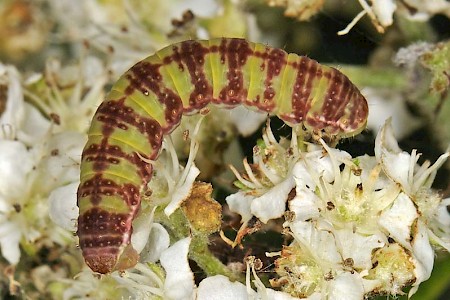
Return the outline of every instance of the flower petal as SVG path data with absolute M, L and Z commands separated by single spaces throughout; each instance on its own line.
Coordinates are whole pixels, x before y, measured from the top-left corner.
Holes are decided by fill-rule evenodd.
M 54 135 L 45 143 L 44 147 L 45 155 L 40 162 L 38 169 L 40 173 L 46 175 L 37 178 L 37 183 L 40 187 L 41 191 L 50 191 L 57 187 L 73 182 L 78 181 L 80 172 L 78 163 L 81 159 L 82 147 L 86 142 L 86 138 L 83 134 L 75 132 L 65 132 Z
M 320 211 L 318 206 L 321 202 L 317 195 L 311 190 L 305 186 L 297 185 L 296 190 L 296 195 L 289 203 L 289 210 L 295 213 L 295 220 L 304 221 L 312 219 L 316 219 L 320 217 Z
M 372 8 L 378 20 L 383 27 L 386 27 L 392 25 L 393 21 L 393 16 L 394 12 L 397 8 L 397 7 L 396 3 L 392 0 L 375 0 L 377 1 L 373 1 L 373 3 Z
M 155 262 L 159 260 L 161 255 L 163 251 L 169 248 L 170 242 L 170 237 L 166 229 L 160 224 L 156 223 L 152 223 L 150 233 L 148 237 L 147 243 L 144 248 L 140 253 L 140 261 L 145 262 Z
M 174 244 L 162 253 L 160 261 L 166 272 L 166 279 L 164 283 L 164 294 L 166 299 L 188 299 L 192 298 L 195 284 L 194 281 L 194 277 L 188 263 L 187 256 L 191 239 L 189 238 L 184 238 Z
M 18 198 L 23 193 L 27 175 L 32 169 L 34 164 L 34 160 L 31 153 L 27 149 L 25 145 L 18 141 L 0 140 L 0 194 L 1 194 L 8 198 Z
M 176 190 L 172 196 L 172 198 L 169 203 L 164 210 L 165 214 L 169 216 L 174 212 L 189 195 L 194 182 L 197 177 L 200 173 L 200 170 L 193 163 L 189 170 L 185 180 Z
M 267 118 L 267 114 L 258 112 L 251 111 L 241 106 L 239 106 L 229 111 L 229 117 L 233 123 L 236 127 L 239 133 L 244 136 L 248 136 L 255 132 Z
M 306 249 L 308 253 L 312 256 L 317 264 L 320 265 L 325 262 L 327 264 L 331 263 L 336 266 L 342 262 L 342 257 L 337 247 L 334 235 L 328 229 L 318 228 L 318 224 L 311 222 L 307 222 L 295 221 L 290 224 L 290 228 L 293 234 L 295 241 L 299 243 L 302 249 Z
M 414 262 L 416 267 L 415 270 L 416 280 L 413 285 L 409 293 L 409 298 L 416 292 L 418 288 L 420 283 L 428 279 L 431 275 L 434 263 L 434 252 L 430 244 L 426 225 L 419 219 L 415 227 L 413 241 L 412 240 Z
M 382 236 L 374 235 L 364 236 L 360 234 L 356 233 L 350 228 L 340 230 L 336 231 L 336 236 L 342 249 L 341 250 L 342 256 L 344 259 L 351 258 L 353 261 L 353 268 L 358 269 L 364 269 L 369 270 L 372 266 L 372 253 L 374 249 L 379 248 L 384 246 L 386 238 Z
M 364 288 L 362 279 L 358 273 L 350 273 L 346 272 L 339 275 L 333 280 L 329 284 L 328 299 L 339 300 L 357 300 L 364 299 Z
M 201 281 L 197 290 L 197 300 L 214 300 L 243 299 L 247 299 L 247 291 L 246 286 L 239 282 L 232 282 L 226 277 L 222 275 L 218 275 L 209 277 Z
M 379 221 L 380 226 L 389 232 L 390 236 L 396 241 L 406 248 L 411 249 L 410 241 L 411 237 L 410 238 L 413 223 L 418 217 L 416 209 L 411 199 L 405 194 L 401 193 L 394 202 L 391 208 L 381 214 Z
M 17 128 L 24 118 L 24 104 L 22 88 L 21 86 L 19 73 L 16 68 L 11 66 L 6 66 L 0 63 L 0 84 L 7 85 L 7 94 L 6 105 L 5 109 L 0 116 L 0 126 L 7 125 L 12 127 Z
M 137 253 L 141 253 L 141 252 L 148 243 L 149 238 L 153 223 L 154 210 L 150 212 L 148 210 L 141 210 L 139 214 L 133 221 L 133 230 L 131 238 L 131 242 L 133 247 Z
M 231 211 L 237 213 L 241 216 L 242 220 L 241 222 L 243 223 L 251 219 L 253 215 L 251 211 L 251 204 L 255 197 L 246 193 L 242 191 L 237 192 L 237 193 L 230 195 L 226 197 L 226 201 Z
M 57 188 L 51 192 L 48 200 L 49 202 L 49 214 L 52 221 L 61 227 L 65 229 L 70 231 L 75 232 L 77 228 L 77 220 L 79 213 L 79 209 L 77 205 L 77 189 L 80 182 L 76 182 Z
M 288 176 L 288 178 L 282 182 L 276 185 L 267 192 L 261 196 L 254 199 L 251 204 L 251 210 L 252 214 L 259 218 L 263 223 L 267 223 L 271 219 L 279 218 L 283 215 L 285 211 L 287 198 L 290 191 L 294 188 L 295 184 L 294 180 L 292 176 Z
M 19 227 L 15 224 L 11 222 L 3 222 L 0 218 L 0 243 L 1 255 L 11 264 L 16 264 L 19 262 L 21 251 L 20 253 L 19 243 L 22 236 Z

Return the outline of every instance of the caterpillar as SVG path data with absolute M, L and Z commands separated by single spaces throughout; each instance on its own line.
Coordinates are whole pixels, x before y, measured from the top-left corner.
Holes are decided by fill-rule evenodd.
M 152 165 L 147 162 L 158 158 L 163 138 L 176 128 L 183 115 L 195 114 L 211 103 L 227 108 L 243 105 L 248 108 L 277 116 L 290 126 L 302 125 L 309 131 L 337 138 L 354 136 L 365 128 L 368 112 L 367 101 L 346 76 L 336 69 L 322 65 L 312 59 L 241 39 L 222 38 L 202 41 L 189 40 L 171 45 L 138 62 L 120 77 L 94 115 L 88 134 L 88 141 L 82 153 L 80 183 L 77 193 L 77 204 L 79 208 L 78 229 L 79 244 L 86 263 L 93 271 L 104 274 L 134 266 L 137 261 L 130 242 L 133 221 L 139 209 L 141 200 L 140 195 L 152 177 Z

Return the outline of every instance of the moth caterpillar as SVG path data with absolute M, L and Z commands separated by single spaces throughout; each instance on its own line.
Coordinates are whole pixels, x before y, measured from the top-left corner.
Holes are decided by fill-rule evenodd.
M 368 106 L 366 100 L 346 76 L 336 69 L 321 65 L 312 59 L 241 39 L 224 38 L 202 41 L 187 40 L 167 47 L 137 63 L 119 78 L 94 115 L 88 134 L 88 141 L 82 153 L 80 183 L 77 194 L 79 211 L 78 228 L 79 243 L 87 265 L 95 272 L 107 273 L 133 266 L 136 262 L 130 242 L 132 222 L 140 207 L 140 194 L 152 177 L 152 166 L 148 161 L 157 159 L 164 135 L 169 134 L 179 123 L 183 114 L 195 114 L 211 103 L 227 108 L 243 105 L 250 109 L 266 112 L 271 115 L 276 115 L 290 126 L 301 125 L 309 131 L 336 138 L 354 136 L 365 128 L 368 112 Z

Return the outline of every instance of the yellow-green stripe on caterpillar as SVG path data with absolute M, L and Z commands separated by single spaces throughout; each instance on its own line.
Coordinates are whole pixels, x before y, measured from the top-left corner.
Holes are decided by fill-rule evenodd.
M 166 47 L 136 64 L 120 77 L 96 112 L 88 133 L 88 141 L 83 151 L 81 163 L 81 181 L 78 191 L 79 218 L 77 232 L 81 249 L 87 265 L 95 272 L 108 273 L 117 269 L 124 269 L 136 263 L 132 258 L 130 241 L 133 220 L 140 206 L 141 198 L 140 193 L 152 177 L 152 166 L 147 161 L 157 159 L 162 144 L 163 136 L 169 134 L 179 123 L 183 114 L 197 113 L 210 103 L 230 108 L 240 105 L 277 116 L 291 126 L 300 124 L 310 131 L 337 138 L 353 136 L 365 129 L 368 112 L 367 101 L 345 75 L 335 69 L 321 65 L 312 59 L 241 39 L 222 38 L 203 41 L 185 41 Z M 130 260 L 122 265 L 123 258 Z

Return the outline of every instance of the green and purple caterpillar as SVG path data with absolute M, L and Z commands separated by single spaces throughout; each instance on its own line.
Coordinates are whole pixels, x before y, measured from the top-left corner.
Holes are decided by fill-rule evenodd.
M 130 241 L 133 221 L 140 207 L 141 196 L 152 176 L 152 166 L 148 161 L 157 159 L 162 145 L 163 137 L 171 132 L 179 124 L 183 114 L 195 114 L 211 103 L 227 108 L 243 105 L 251 109 L 277 116 L 291 126 L 300 125 L 312 132 L 336 138 L 355 136 L 365 128 L 368 112 L 367 101 L 345 75 L 333 68 L 321 65 L 312 59 L 241 39 L 222 38 L 203 41 L 186 41 L 166 47 L 136 64 L 119 78 L 96 112 L 88 133 L 88 141 L 82 153 L 80 183 L 77 194 L 79 211 L 78 228 L 79 243 L 87 265 L 95 272 L 104 273 L 125 269 L 134 265 L 136 260 Z

